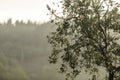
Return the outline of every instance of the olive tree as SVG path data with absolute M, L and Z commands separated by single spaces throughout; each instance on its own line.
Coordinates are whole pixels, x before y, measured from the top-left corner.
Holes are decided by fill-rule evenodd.
M 52 22 L 56 24 L 56 31 L 55 31 L 48 35 L 48 40 L 52 47 L 52 53 L 49 57 L 49 62 L 52 63 L 56 63 L 60 64 L 60 72 L 66 74 L 66 80 L 69 79 L 75 80 L 73 79 L 83 70 L 91 74 L 98 73 L 100 67 L 104 68 L 108 76 L 108 80 L 118 80 L 120 75 L 120 40 L 119 42 L 120 34 L 120 22 L 119 3 L 116 2 L 112 0 L 64 0 L 59 3 L 62 5 L 62 12 L 57 14 L 57 10 L 52 9 L 47 5 L 48 10 L 49 10 L 52 17 Z

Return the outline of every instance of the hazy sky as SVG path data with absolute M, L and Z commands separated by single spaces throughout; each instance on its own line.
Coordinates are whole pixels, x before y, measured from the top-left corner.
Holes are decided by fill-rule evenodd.
M 0 0 L 0 23 L 1 21 L 5 21 L 9 18 L 12 18 L 13 19 L 13 23 L 16 19 L 27 21 L 29 19 L 35 21 L 41 21 L 43 22 L 49 19 L 47 15 L 45 15 L 49 12 L 48 11 L 46 7 L 46 4 L 50 4 L 52 7 L 52 3 L 55 2 L 61 1 L 59 0 Z M 118 1 L 120 0 L 116 0 Z
M 54 2 L 58 2 L 60 0 L 0 0 L 0 23 L 1 21 L 5 21 L 9 18 L 12 18 L 13 19 L 13 23 L 16 19 L 27 21 L 29 19 L 35 21 L 42 21 L 42 22 L 47 20 L 49 19 L 47 15 L 45 15 L 49 12 L 48 11 L 46 7 L 46 4 L 48 4 L 52 6 L 53 1 Z

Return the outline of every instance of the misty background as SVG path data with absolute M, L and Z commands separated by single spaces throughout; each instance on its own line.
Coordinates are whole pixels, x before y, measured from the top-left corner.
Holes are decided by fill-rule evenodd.
M 5 23 L 0 23 L 0 73 L 1 71 L 0 77 L 4 78 L 1 80 L 49 80 L 47 79 L 54 80 L 62 80 L 63 75 L 62 77 L 61 75 L 57 73 L 57 66 L 54 65 L 54 66 L 48 63 L 48 58 L 51 52 L 51 49 L 49 44 L 48 44 L 46 36 L 50 33 L 50 32 L 55 30 L 53 26 L 55 26 L 54 25 L 48 22 L 48 23 L 39 24 L 33 23 L 30 21 L 29 20 L 26 24 L 22 21 L 16 21 L 15 24 L 12 24 L 12 20 L 10 19 Z
M 48 59 L 51 52 L 51 49 L 49 43 L 48 45 L 47 37 L 46 37 L 50 32 L 55 30 L 54 25 L 49 22 L 49 20 L 50 16 L 46 14 L 50 13 L 49 12 L 46 7 L 47 4 L 51 5 L 52 8 L 53 1 L 55 3 L 59 1 L 57 0 L 12 0 L 0 0 L 0 73 L 0 79 L 3 80 L 49 80 L 47 79 L 54 80 L 63 80 L 63 76 L 58 73 L 57 66 L 56 66 L 49 64 Z

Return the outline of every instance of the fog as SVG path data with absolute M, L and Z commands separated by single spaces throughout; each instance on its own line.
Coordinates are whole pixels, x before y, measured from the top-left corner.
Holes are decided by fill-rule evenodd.
M 1 23 L 0 26 L 0 58 L 0 72 L 1 70 L 0 76 L 0 80 L 49 80 L 47 79 L 54 80 L 63 80 L 63 76 L 58 73 L 57 70 L 57 66 L 54 66 L 48 63 L 48 56 L 50 55 L 51 51 L 50 45 L 48 44 L 46 36 L 52 31 L 54 30 L 53 24 L 49 23 L 39 24 L 33 23 L 30 21 L 27 22 L 29 23 L 25 23 L 22 21 L 16 21 L 14 25 L 10 22 L 12 22 L 10 18 L 6 23 Z M 4 69 L 1 68 L 3 67 Z M 5 68 L 5 72 L 4 70 Z M 9 74 L 6 74 L 7 73 Z

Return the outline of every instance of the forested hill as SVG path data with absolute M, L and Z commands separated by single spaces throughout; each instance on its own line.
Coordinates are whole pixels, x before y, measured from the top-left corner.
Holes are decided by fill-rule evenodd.
M 55 30 L 54 25 L 48 22 L 49 23 L 40 24 L 34 23 L 30 21 L 29 20 L 26 24 L 22 21 L 16 21 L 15 24 L 12 24 L 12 22 L 10 18 L 6 23 L 0 23 L 0 80 L 49 80 L 61 80 L 60 75 L 56 76 L 53 75 L 57 73 L 54 67 L 48 63 L 48 56 L 49 56 L 51 51 L 50 46 L 47 41 L 47 39 L 46 37 L 50 32 Z

